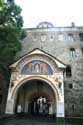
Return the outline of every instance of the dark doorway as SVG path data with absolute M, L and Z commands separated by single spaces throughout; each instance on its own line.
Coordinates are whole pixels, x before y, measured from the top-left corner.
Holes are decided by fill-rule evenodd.
M 49 114 L 49 109 L 50 103 L 48 99 L 42 96 L 38 97 L 37 97 L 33 99 L 30 107 L 31 107 L 31 114 L 34 115 L 44 115 Z

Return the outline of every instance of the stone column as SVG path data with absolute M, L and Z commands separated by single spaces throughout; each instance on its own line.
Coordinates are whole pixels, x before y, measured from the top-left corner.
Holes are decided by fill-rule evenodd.
M 7 100 L 6 108 L 5 113 L 8 114 L 14 114 L 14 100 L 12 98 L 11 100 Z
M 56 117 L 65 117 L 64 110 L 64 102 L 62 102 L 58 101 L 57 104 Z

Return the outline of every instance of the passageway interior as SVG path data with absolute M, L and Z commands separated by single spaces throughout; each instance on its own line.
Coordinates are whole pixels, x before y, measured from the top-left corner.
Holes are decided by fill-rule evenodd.
M 55 112 L 56 110 L 56 101 L 55 96 L 53 90 L 49 84 L 41 80 L 30 80 L 32 81 L 28 81 L 21 86 L 18 91 L 17 98 L 15 104 L 16 104 L 15 107 L 15 113 L 24 113 L 36 115 L 42 114 L 40 115 L 49 114 L 53 114 L 57 112 Z

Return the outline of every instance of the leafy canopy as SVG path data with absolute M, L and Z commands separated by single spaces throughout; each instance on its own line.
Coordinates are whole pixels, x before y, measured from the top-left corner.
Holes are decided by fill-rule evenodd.
M 21 8 L 17 5 L 16 4 L 14 1 L 15 0 L 0 0 L 0 68 L 3 69 L 4 69 L 3 72 L 4 72 L 5 69 L 8 75 L 8 66 L 12 63 L 14 62 L 14 58 L 16 54 L 16 52 L 20 50 L 21 49 L 21 45 L 20 40 L 24 38 L 26 34 L 24 30 L 22 29 L 23 23 L 23 19 L 21 15 Z
M 8 60 L 8 63 L 12 63 L 10 62 L 14 61 L 10 59 L 15 56 L 16 52 L 20 50 L 21 49 L 21 45 L 19 41 L 25 37 L 25 32 L 22 28 L 23 24 L 23 19 L 21 15 L 21 8 L 15 4 L 14 0 L 0 0 L 0 60 L 3 61 L 4 59 L 6 61 L 5 64 Z M 4 58 L 5 56 L 5 59 Z

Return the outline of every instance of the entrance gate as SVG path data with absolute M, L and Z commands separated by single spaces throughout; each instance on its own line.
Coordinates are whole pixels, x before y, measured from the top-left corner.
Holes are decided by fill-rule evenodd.
M 46 82 L 39 80 L 33 80 L 29 81 L 25 84 L 19 88 L 16 101 L 15 110 L 16 113 L 23 113 L 21 112 L 25 113 L 39 115 L 39 114 L 43 115 L 48 114 L 55 114 L 56 104 L 56 98 L 53 90 Z M 54 112 L 53 110 L 54 108 Z
M 36 96 L 36 98 L 33 98 L 32 103 L 31 101 L 32 107 L 32 113 L 38 113 L 40 114 L 45 113 L 47 112 L 52 113 L 52 109 L 54 113 L 56 109 L 56 117 L 64 117 L 64 90 L 63 73 L 64 69 L 66 66 L 58 60 L 48 54 L 44 52 L 39 50 L 40 49 L 35 49 L 35 50 L 28 54 L 23 57 L 17 61 L 17 62 L 10 66 L 12 70 L 12 71 L 9 88 L 8 96 L 7 100 L 6 109 L 5 113 L 10 114 L 14 114 L 17 102 L 18 93 L 21 87 L 27 83 L 27 87 L 29 85 L 29 81 L 33 81 L 37 80 L 38 81 L 43 81 L 44 83 L 43 90 L 40 84 L 39 87 L 40 88 L 37 88 L 38 86 L 32 88 L 28 88 L 28 92 L 30 93 L 27 93 L 28 99 L 33 91 L 37 93 L 40 92 L 41 92 L 40 90 L 44 91 L 44 93 L 46 89 L 46 91 L 47 95 L 51 95 L 49 92 L 49 90 L 52 90 L 55 99 L 52 101 L 54 101 L 53 103 L 57 105 L 53 108 L 52 103 L 49 104 L 48 102 L 49 102 L 47 97 L 40 95 L 41 96 Z M 28 101 L 28 105 L 27 104 L 26 99 L 24 98 L 25 100 L 21 102 L 26 102 L 23 104 L 28 106 L 25 106 L 24 107 L 26 108 L 30 105 Z M 18 103 L 18 109 L 21 110 L 21 106 Z M 34 83 L 32 84 L 36 85 L 40 83 L 34 84 Z M 22 110 L 26 111 L 27 110 L 23 109 Z M 48 86 L 50 87 L 45 87 Z M 22 98 L 22 94 L 21 97 Z M 47 89 L 48 88 L 50 89 Z

